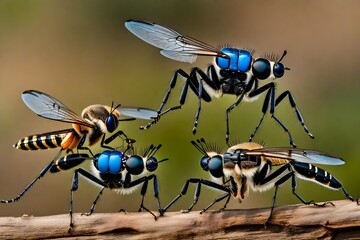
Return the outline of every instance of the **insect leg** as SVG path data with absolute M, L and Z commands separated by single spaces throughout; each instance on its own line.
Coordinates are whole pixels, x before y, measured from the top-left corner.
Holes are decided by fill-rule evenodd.
M 103 187 L 98 194 L 95 200 L 94 200 L 89 212 L 87 213 L 83 213 L 80 215 L 90 216 L 95 210 L 96 205 L 105 188 L 106 187 Z
M 108 144 L 112 142 L 112 141 L 118 137 L 122 139 L 123 141 L 127 143 L 126 151 L 133 148 L 132 144 L 136 142 L 136 140 L 127 137 L 127 136 L 124 132 L 120 130 L 106 139 L 104 134 L 101 142 L 101 146 L 104 148 L 106 148 L 114 150 L 115 149 L 111 147 L 104 144 Z
M 277 191 L 279 186 L 285 182 L 291 177 L 292 181 L 292 192 L 303 204 L 308 205 L 313 205 L 318 207 L 322 207 L 328 204 L 329 204 L 333 206 L 335 205 L 331 202 L 325 202 L 321 204 L 319 204 L 314 201 L 313 200 L 309 201 L 304 200 L 301 196 L 296 193 L 296 178 L 295 173 L 296 172 L 292 171 L 285 175 L 276 182 L 275 183 L 275 193 L 273 199 L 273 201 L 269 216 L 265 224 L 265 225 L 269 223 L 270 219 L 272 218 L 273 210 L 275 206 L 276 197 Z
M 261 94 L 265 91 L 267 91 L 267 93 L 265 97 L 264 102 L 262 109 L 263 115 L 255 129 L 251 135 L 249 141 L 251 142 L 261 124 L 266 113 L 269 107 L 270 107 L 270 113 L 272 117 L 288 135 L 289 140 L 291 145 L 296 148 L 296 144 L 293 141 L 290 133 L 286 126 L 274 115 L 275 107 L 275 83 L 271 82 L 251 92 L 250 91 L 249 97 L 253 97 L 257 96 Z
M 236 102 L 229 107 L 226 111 L 226 143 L 230 142 L 229 141 L 229 136 L 230 132 L 229 127 L 229 115 L 230 111 L 234 109 L 237 105 L 239 105 L 241 101 L 242 101 L 245 94 L 245 92 L 243 92 L 238 98 Z
M 224 194 L 218 197 L 210 204 L 200 212 L 201 214 L 206 211 L 212 206 L 216 203 L 226 198 L 227 196 L 227 199 L 224 205 L 219 211 L 222 211 L 227 208 L 226 207 L 230 199 L 231 195 L 231 193 L 237 193 L 238 190 L 237 185 L 234 181 L 233 177 L 230 177 L 229 180 L 224 182 L 224 184 L 228 183 L 230 180 L 230 184 L 231 190 L 227 188 L 226 188 L 227 193 Z M 243 190 L 244 185 L 240 188 Z M 235 197 L 235 194 L 234 195 Z
M 56 155 L 52 161 L 44 168 L 36 178 L 27 185 L 23 191 L 19 193 L 17 197 L 12 199 L 6 200 L 0 200 L 0 203 L 14 203 L 18 201 L 37 181 L 38 180 L 44 176 L 51 168 L 54 164 L 54 162 L 60 155 L 62 151 L 62 148 Z
M 275 102 L 275 108 L 287 95 L 291 106 L 291 107 L 295 109 L 295 112 L 299 121 L 302 126 L 304 130 L 309 136 L 310 138 L 314 138 L 313 134 L 309 132 L 308 128 L 305 125 L 304 119 L 303 118 L 301 114 L 296 105 L 296 104 L 295 100 L 290 92 L 291 91 L 285 91 L 278 97 L 277 98 Z
M 257 87 L 257 82 L 255 78 L 251 78 L 248 84 L 245 89 L 238 97 L 238 98 L 235 103 L 234 103 L 229 107 L 227 108 L 226 113 L 226 143 L 230 142 L 229 141 L 230 130 L 229 127 L 229 115 L 230 111 L 231 111 L 240 104 L 243 99 L 245 95 L 246 94 L 255 86 L 256 89 Z
M 358 198 L 354 199 L 347 191 L 342 185 L 341 187 L 345 195 L 348 199 L 352 201 L 356 201 L 359 206 L 360 204 L 360 199 Z
M 83 146 L 85 142 L 87 135 L 88 134 L 84 134 L 81 138 L 77 147 L 78 150 L 85 150 L 89 151 L 89 152 L 93 157 L 94 155 L 90 149 L 91 148 L 85 147 Z
M 74 170 L 74 173 L 71 190 L 70 193 L 70 207 L 69 211 L 70 219 L 70 223 L 69 227 L 68 232 L 70 232 L 74 225 L 73 222 L 73 192 L 77 190 L 78 188 L 78 175 L 81 174 L 82 176 L 95 183 L 98 184 L 103 187 L 107 187 L 102 181 L 91 174 L 85 170 L 81 168 Z
M 156 221 L 157 218 L 154 213 L 152 213 L 149 209 L 144 206 L 144 198 L 147 190 L 148 182 L 149 180 L 153 179 L 154 183 L 154 195 L 157 200 L 158 206 L 160 212 L 161 206 L 160 207 L 159 193 L 158 184 L 156 175 L 152 174 L 153 175 L 146 176 L 138 179 L 128 184 L 124 185 L 124 188 L 130 188 L 138 185 L 143 183 L 142 189 L 141 190 L 141 194 L 142 198 L 141 203 L 139 210 L 139 212 L 143 209 L 153 215 Z
M 162 209 L 161 214 L 165 213 L 169 207 L 170 207 L 181 197 L 186 194 L 188 188 L 190 183 L 196 183 L 197 185 L 194 195 L 194 201 L 192 205 L 186 210 L 182 211 L 182 212 L 186 213 L 192 210 L 192 209 L 195 205 L 197 202 L 200 195 L 201 189 L 201 184 L 203 184 L 211 188 L 218 189 L 216 190 L 221 190 L 227 193 L 231 193 L 231 192 L 228 188 L 224 186 L 207 180 L 195 178 L 189 178 L 185 183 L 179 195 L 176 196 L 166 207 Z M 219 197 L 212 203 L 206 208 L 202 211 L 204 212 L 214 204 L 219 201 L 227 197 L 223 195 Z M 227 202 L 224 206 L 224 208 L 226 208 Z
M 162 110 L 164 106 L 167 102 L 172 90 L 176 85 L 176 83 L 178 75 L 179 75 L 188 80 L 189 76 L 184 70 L 180 69 L 178 69 L 173 76 L 171 81 L 170 82 L 170 86 L 162 101 L 162 102 L 157 112 L 158 112 L 157 117 L 154 118 L 152 122 L 149 123 L 145 126 L 141 126 L 140 129 L 147 129 L 158 122 L 161 116 L 171 111 L 175 110 L 180 109 L 184 102 L 186 97 L 187 89 L 188 86 L 186 81 L 182 91 L 180 101 L 180 105 L 172 107 L 162 112 Z
M 218 90 L 220 89 L 221 84 L 218 76 L 215 69 L 214 65 L 210 65 L 207 69 L 207 78 L 203 76 L 202 77 L 207 84 L 212 88 Z
M 211 88 L 215 90 L 219 89 L 211 79 L 207 76 L 205 72 L 204 72 L 200 69 L 196 67 L 194 68 L 193 68 L 187 81 L 189 82 L 190 87 L 195 94 L 197 95 L 198 99 L 198 108 L 196 113 L 195 116 L 193 128 L 193 134 L 197 133 L 196 132 L 197 127 L 201 109 L 201 101 L 203 100 L 207 102 L 211 102 L 211 97 L 206 91 L 203 86 L 203 81 Z M 200 78 L 201 79 L 198 79 L 197 74 L 199 74 Z
M 221 209 L 218 210 L 221 211 L 225 209 L 229 201 L 231 196 L 231 192 L 230 191 L 226 193 L 221 196 L 217 197 L 214 201 L 201 211 L 200 213 L 202 213 L 206 211 L 216 203 L 219 202 L 227 197 L 227 199 L 224 205 Z
M 40 173 L 34 180 L 30 182 L 20 194 L 15 198 L 7 200 L 0 200 L 1 203 L 14 203 L 18 201 L 35 183 L 38 180 L 46 174 L 53 165 L 54 163 L 52 160 Z

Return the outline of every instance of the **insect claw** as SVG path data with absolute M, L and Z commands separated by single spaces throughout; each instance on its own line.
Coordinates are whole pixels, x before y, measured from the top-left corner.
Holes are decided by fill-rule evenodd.
M 192 132 L 195 136 L 197 129 L 196 131 L 196 127 L 194 127 L 192 131 Z
M 69 228 L 68 229 L 68 233 L 72 233 L 71 232 L 73 228 L 73 224 L 70 224 Z

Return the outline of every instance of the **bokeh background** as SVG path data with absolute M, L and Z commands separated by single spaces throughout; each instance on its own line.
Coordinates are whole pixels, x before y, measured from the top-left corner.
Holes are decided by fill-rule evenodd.
M 57 150 L 27 152 L 14 149 L 12 145 L 24 136 L 66 128 L 70 125 L 41 118 L 29 110 L 21 100 L 21 92 L 31 89 L 43 91 L 55 97 L 80 114 L 84 107 L 97 103 L 110 105 L 112 101 L 128 106 L 139 106 L 157 109 L 167 89 L 174 71 L 179 68 L 189 71 L 194 66 L 205 68 L 213 59 L 201 56 L 196 63 L 191 65 L 177 62 L 161 56 L 159 50 L 141 41 L 126 30 L 123 23 L 128 19 L 141 19 L 160 23 L 213 45 L 228 44 L 241 48 L 255 49 L 257 57 L 270 52 L 281 54 L 285 48 L 289 52 L 282 62 L 292 69 L 282 78 L 277 80 L 278 93 L 288 89 L 292 92 L 309 128 L 316 137 L 312 141 L 303 130 L 287 101 L 277 108 L 277 116 L 288 126 L 298 147 L 314 149 L 341 157 L 347 162 L 341 166 L 322 166 L 340 180 L 352 195 L 360 197 L 360 149 L 359 145 L 360 101 L 360 39 L 359 16 L 360 1 L 260 1 L 209 1 L 203 0 L 161 1 L 104 1 L 98 0 L 78 1 L 36 0 L 32 1 L 0 0 L 0 139 L 1 152 L 0 169 L 0 199 L 14 198 L 42 169 L 56 154 Z M 236 100 L 232 95 L 203 105 L 198 131 L 195 137 L 191 131 L 197 104 L 196 97 L 190 93 L 183 109 L 168 115 L 149 130 L 141 131 L 138 127 L 147 123 L 140 120 L 121 124 L 121 128 L 130 136 L 137 140 L 137 146 L 146 146 L 150 144 L 164 144 L 157 154 L 160 159 L 167 157 L 171 160 L 161 164 L 157 172 L 159 180 L 161 201 L 165 205 L 179 192 L 185 180 L 191 177 L 207 178 L 208 174 L 202 171 L 199 165 L 200 154 L 189 142 L 194 139 L 204 137 L 225 147 L 225 109 Z M 47 174 L 16 204 L 0 205 L 0 216 L 43 215 L 68 213 L 69 195 L 73 171 L 56 174 Z M 247 141 L 261 115 L 262 100 L 242 104 L 231 113 L 230 119 L 232 139 Z M 139 191 L 129 196 L 121 196 L 106 190 L 97 207 L 96 212 L 115 212 L 122 208 L 128 211 L 137 211 L 140 201 Z M 289 146 L 287 135 L 268 115 L 254 140 L 265 142 L 266 146 Z M 306 199 L 320 201 L 344 199 L 343 192 L 329 190 L 310 182 L 298 180 L 298 193 Z M 99 189 L 80 179 L 80 187 L 74 197 L 74 212 L 88 211 Z M 229 208 L 257 208 L 271 205 L 273 190 L 266 193 L 253 193 L 243 202 L 230 201 Z M 279 191 L 278 204 L 300 203 L 292 193 L 288 182 Z M 201 197 L 196 209 L 201 209 L 220 193 L 203 188 Z M 192 202 L 193 190 L 192 186 L 188 193 L 171 210 L 186 209 Z M 180 80 L 169 101 L 169 106 L 177 104 L 182 84 Z M 156 206 L 150 186 L 145 203 L 156 212 Z M 89 168 L 85 162 L 82 167 Z M 94 147 L 95 152 L 101 149 Z

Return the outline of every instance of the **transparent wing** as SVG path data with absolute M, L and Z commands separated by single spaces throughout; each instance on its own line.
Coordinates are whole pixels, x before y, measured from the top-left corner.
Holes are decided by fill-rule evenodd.
M 192 63 L 196 60 L 198 55 L 211 56 L 229 57 L 223 53 L 217 48 L 200 41 L 187 36 L 181 34 L 172 29 L 153 23 L 141 21 L 133 20 L 129 20 L 125 22 L 126 28 L 135 35 L 144 41 L 152 45 L 161 49 L 161 54 L 169 58 L 179 61 Z
M 53 120 L 58 121 L 78 124 L 86 126 L 93 127 L 94 125 L 88 122 L 79 116 L 59 101 L 56 99 L 46 94 L 39 91 L 33 90 L 29 90 L 22 93 L 22 98 L 24 102 L 33 112 L 42 117 Z
M 157 111 L 150 109 L 146 108 L 142 108 L 138 107 L 139 108 L 133 107 L 123 107 L 121 106 L 116 108 L 122 115 L 139 119 L 153 120 L 152 119 L 157 117 Z
M 245 155 L 260 156 L 271 158 L 287 159 L 299 162 L 315 164 L 332 165 L 341 165 L 345 163 L 342 159 L 337 157 L 333 156 L 327 154 L 312 150 L 307 150 L 295 148 L 261 148 L 263 149 L 258 149 L 247 151 L 249 152 L 244 153 Z

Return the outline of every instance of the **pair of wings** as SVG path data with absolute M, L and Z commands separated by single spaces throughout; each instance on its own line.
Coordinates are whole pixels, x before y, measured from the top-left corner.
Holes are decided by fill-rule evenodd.
M 39 91 L 33 90 L 29 90 L 22 93 L 22 98 L 24 102 L 33 112 L 42 117 L 53 120 L 58 121 L 78 124 L 90 127 L 94 127 L 94 124 L 84 119 L 67 107 L 62 103 L 58 100 L 49 95 Z M 115 108 L 123 115 L 134 118 L 151 120 L 157 116 L 157 111 L 145 108 L 138 108 L 124 107 L 118 106 L 120 107 Z
M 313 164 L 334 165 L 341 165 L 345 163 L 342 159 L 337 157 L 326 154 L 318 151 L 295 148 L 279 147 L 281 148 L 263 148 L 250 150 L 243 153 L 244 155 L 251 156 L 265 157 L 268 158 L 282 159 L 286 160 L 290 162 L 293 161 Z
M 273 160 L 274 164 L 278 160 L 286 160 L 284 161 L 279 161 L 283 164 L 294 161 L 298 162 L 314 164 L 333 165 L 341 165 L 345 163 L 342 159 L 337 157 L 326 154 L 318 151 L 287 147 L 276 147 L 272 148 L 267 148 L 247 149 L 243 149 L 242 155 L 247 156 L 263 157 L 269 160 Z M 208 155 L 208 152 L 222 152 L 220 146 L 216 144 L 212 143 L 207 143 L 203 138 L 191 142 L 198 151 L 205 155 Z
M 158 24 L 143 21 L 133 20 L 129 20 L 125 22 L 125 26 L 128 30 L 141 39 L 146 42 L 152 45 L 161 49 L 160 53 L 166 57 L 178 61 L 191 63 L 195 62 L 198 55 L 206 56 L 221 57 L 228 58 L 228 56 L 222 52 L 217 48 L 203 42 L 187 36 L 183 35 L 172 29 Z

